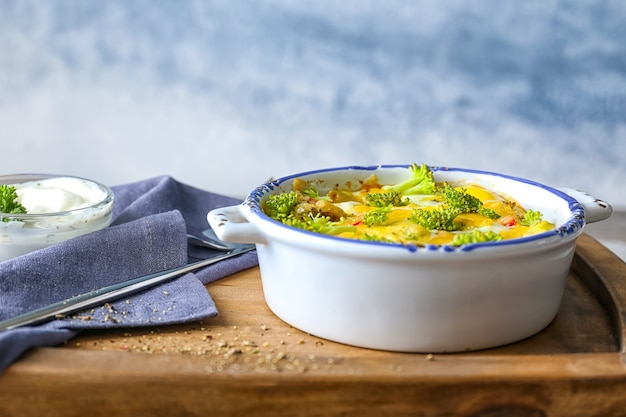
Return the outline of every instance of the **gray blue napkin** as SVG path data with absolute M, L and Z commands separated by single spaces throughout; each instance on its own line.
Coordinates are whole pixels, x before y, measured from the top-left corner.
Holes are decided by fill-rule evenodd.
M 187 246 L 186 232 L 198 234 L 208 227 L 206 213 L 214 208 L 237 204 L 238 200 L 198 189 L 179 182 L 167 175 L 138 182 L 114 187 L 115 199 L 111 227 L 0 263 L 0 321 L 69 297 L 118 282 L 186 264 L 218 253 L 210 249 Z M 255 252 L 249 252 L 223 261 L 156 287 L 112 303 L 48 323 L 0 332 L 0 374 L 30 348 L 41 346 L 53 346 L 64 342 L 77 335 L 81 330 L 162 325 L 188 322 L 217 316 L 217 309 L 204 285 L 258 264 Z

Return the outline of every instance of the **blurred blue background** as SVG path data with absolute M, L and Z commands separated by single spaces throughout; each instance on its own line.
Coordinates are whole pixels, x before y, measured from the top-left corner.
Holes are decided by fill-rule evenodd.
M 0 0 L 0 136 L 2 140 L 2 173 L 55 172 L 85 176 L 114 185 L 163 174 L 214 192 L 242 197 L 266 179 L 317 168 L 343 165 L 417 162 L 499 171 L 557 186 L 578 187 L 608 201 L 619 209 L 626 208 L 626 1 L 500 1 L 288 1 L 14 1 Z

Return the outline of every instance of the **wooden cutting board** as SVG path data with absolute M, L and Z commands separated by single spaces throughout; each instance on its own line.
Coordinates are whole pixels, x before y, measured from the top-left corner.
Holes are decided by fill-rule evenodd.
M 626 416 L 625 322 L 626 316 L 626 263 L 585 233 L 579 239 L 562 306 L 555 320 L 542 332 L 526 340 L 500 348 L 457 354 L 414 354 L 377 351 L 342 345 L 309 335 L 287 325 L 271 313 L 264 302 L 258 268 L 250 269 L 208 286 L 220 312 L 219 318 L 185 325 L 114 331 L 86 332 L 61 347 L 33 349 L 0 377 L 0 417 L 11 416 L 202 416 L 213 415 L 288 416 L 570 416 Z

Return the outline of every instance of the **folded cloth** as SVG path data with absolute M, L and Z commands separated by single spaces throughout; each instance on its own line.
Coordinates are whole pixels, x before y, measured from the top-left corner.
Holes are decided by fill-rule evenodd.
M 37 308 L 89 291 L 136 277 L 175 267 L 217 254 L 210 249 L 187 246 L 186 233 L 199 234 L 208 227 L 205 214 L 213 208 L 236 204 L 238 200 L 198 189 L 179 182 L 166 175 L 138 182 L 112 187 L 115 195 L 111 227 L 82 236 L 0 263 L 0 321 Z M 254 251 L 223 261 L 134 295 L 87 311 L 39 325 L 23 327 L 0 332 L 0 373 L 30 348 L 41 346 L 53 346 L 64 342 L 77 335 L 81 330 L 160 325 L 188 322 L 217 316 L 217 309 L 204 285 L 258 264 Z

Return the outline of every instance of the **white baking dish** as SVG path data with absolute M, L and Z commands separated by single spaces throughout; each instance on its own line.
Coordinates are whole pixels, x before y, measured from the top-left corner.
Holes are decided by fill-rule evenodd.
M 482 184 L 514 199 L 527 209 L 537 210 L 556 226 L 556 230 L 525 238 L 455 247 L 449 246 L 416 246 L 359 241 L 317 234 L 284 225 L 266 216 L 260 207 L 270 194 L 290 191 L 294 177 L 312 181 L 323 192 L 334 187 L 356 184 L 375 173 L 383 184 L 397 183 L 410 176 L 407 165 L 332 168 L 295 174 L 261 185 L 240 205 L 215 209 L 208 214 L 208 221 L 220 238 L 226 241 L 256 243 L 265 299 L 270 309 L 280 318 L 294 327 L 323 338 L 356 346 L 386 350 L 413 352 L 454 352 L 487 348 L 519 341 L 542 330 L 553 320 L 560 306 L 576 242 L 586 223 L 608 218 L 612 210 L 609 204 L 573 189 L 559 190 L 534 182 L 501 174 L 464 169 L 432 167 L 437 182 Z

